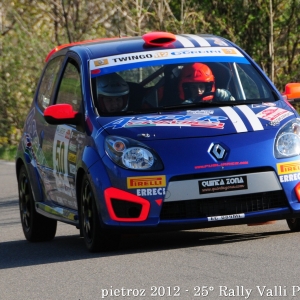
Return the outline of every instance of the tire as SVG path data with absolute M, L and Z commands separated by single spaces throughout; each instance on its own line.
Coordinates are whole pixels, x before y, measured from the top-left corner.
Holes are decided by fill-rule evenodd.
M 288 225 L 291 231 L 295 232 L 300 231 L 300 218 L 292 218 L 290 219 L 286 219 Z
M 35 242 L 50 241 L 55 237 L 57 225 L 57 221 L 46 217 L 42 215 L 37 213 L 35 209 L 35 204 L 28 175 L 24 165 L 23 165 L 20 170 L 18 178 L 19 200 L 19 205 L 21 222 L 24 234 L 26 239 L 31 242 Z
M 94 196 L 92 190 L 91 185 L 86 175 L 85 175 L 83 179 L 80 201 L 80 219 L 81 229 L 86 247 L 91 252 L 95 252 L 110 251 L 115 250 L 119 247 L 120 237 L 122 237 L 118 234 L 105 231 L 101 228 L 100 221 L 96 204 Z

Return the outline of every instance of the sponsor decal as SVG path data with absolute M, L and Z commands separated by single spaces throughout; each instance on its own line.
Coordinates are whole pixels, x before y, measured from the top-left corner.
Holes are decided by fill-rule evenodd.
M 268 123 L 270 124 L 268 125 L 273 126 L 279 126 L 280 125 L 280 121 L 272 121 Z
M 75 163 L 76 162 L 76 158 L 77 158 L 76 154 L 74 154 L 70 152 L 68 154 L 68 161 Z
M 236 54 L 237 53 L 235 49 L 233 48 L 223 48 L 222 51 L 226 54 Z
M 75 174 L 76 172 L 76 166 L 72 164 L 69 164 L 69 170 L 70 174 Z
M 221 109 L 226 116 L 211 115 L 215 112 L 212 110 L 200 110 L 192 112 L 187 110 L 187 114 L 177 115 L 141 116 L 143 117 L 126 117 L 115 120 L 107 124 L 97 132 L 97 136 L 105 129 L 111 128 L 115 129 L 136 127 L 157 126 L 190 127 L 198 127 L 220 129 L 224 129 L 226 120 L 230 120 L 235 128 L 237 132 L 247 132 L 248 130 L 245 124 L 239 115 L 239 114 L 229 107 L 222 107 Z M 260 121 L 253 111 L 247 107 L 248 109 L 238 106 L 238 107 L 247 118 L 253 130 L 263 130 L 263 127 Z M 287 115 L 291 114 L 289 111 L 283 110 Z M 273 109 L 272 107 L 267 109 Z
M 146 188 L 161 187 L 165 187 L 166 185 L 166 176 L 164 175 L 158 175 L 156 176 L 150 176 L 132 177 L 128 177 L 127 180 L 127 188 L 129 189 Z
M 299 181 L 300 179 L 300 173 L 293 173 L 295 174 L 281 175 L 279 176 L 280 182 L 286 182 Z
M 202 169 L 211 168 L 220 167 L 229 166 L 246 165 L 250 163 L 247 161 L 242 161 L 240 162 L 227 162 L 219 163 L 209 164 L 197 166 L 195 166 L 195 169 Z
M 276 103 L 268 102 L 263 102 L 262 104 L 266 106 L 272 107 L 276 107 Z
M 208 221 L 216 221 L 229 220 L 236 219 L 245 218 L 245 214 L 243 213 L 239 214 L 226 215 L 220 216 L 208 217 Z
M 150 196 L 165 195 L 165 187 L 160 187 L 162 188 L 155 188 L 141 189 L 137 189 L 137 196 Z
M 105 65 L 109 64 L 108 59 L 106 58 L 104 59 L 99 59 L 94 61 L 94 64 L 96 67 Z
M 90 61 L 90 67 L 91 71 L 101 68 L 101 69 L 114 66 L 115 65 L 121 65 L 136 62 L 144 62 L 154 60 L 158 61 L 161 60 L 172 60 L 180 56 L 186 58 L 194 58 L 200 55 L 204 57 L 211 57 L 218 56 L 216 57 L 228 56 L 232 56 L 242 58 L 244 57 L 238 50 L 232 47 L 229 47 L 225 49 L 219 49 L 215 47 L 202 47 L 197 48 L 193 48 L 192 50 L 186 49 L 180 49 L 176 50 L 172 49 L 168 49 L 163 51 L 159 50 L 151 51 L 138 52 L 129 54 L 118 55 L 114 55 L 109 57 L 103 58 L 98 58 Z
M 247 177 L 245 176 L 238 176 L 236 177 L 229 177 L 210 179 L 202 180 L 198 181 L 200 194 L 214 193 L 219 192 L 247 189 L 248 188 L 247 181 Z
M 72 131 L 72 138 L 70 142 L 71 143 L 78 146 L 76 147 L 81 150 L 82 146 L 85 136 L 84 135 L 77 132 Z
M 203 56 L 219 56 L 222 54 L 223 56 L 223 52 L 221 50 L 214 48 L 204 48 L 206 49 L 188 50 L 180 50 L 171 52 L 171 55 L 176 56 L 182 56 L 180 55 L 189 56 L 193 56 L 201 54 Z M 220 55 L 217 55 L 218 54 Z
M 288 174 L 298 172 L 300 172 L 300 161 L 291 161 L 293 162 L 280 163 L 276 164 L 277 166 L 277 171 L 279 175 L 284 174 Z
M 135 54 L 128 56 L 130 55 L 117 57 L 116 58 L 112 58 L 112 61 L 115 63 L 131 61 L 135 61 L 146 60 L 155 57 L 150 53 L 146 54 Z
M 70 141 L 69 146 L 69 150 L 72 150 L 70 151 L 76 152 L 77 150 L 77 145 L 73 142 Z
M 62 126 L 57 126 L 56 133 L 57 134 L 61 136 L 65 136 L 66 130 L 67 129 Z
M 130 127 L 151 126 L 164 126 L 179 127 L 177 126 L 184 127 L 202 127 L 207 128 L 224 129 L 224 127 L 225 123 L 220 122 L 215 119 L 214 121 L 211 121 L 207 119 L 205 120 L 185 120 L 169 119 L 166 119 L 162 120 L 136 120 L 128 122 L 124 127 L 130 128 Z
M 262 104 L 252 104 L 251 107 L 254 108 L 263 108 L 266 106 Z
M 190 115 L 197 114 L 206 115 L 210 115 L 214 114 L 214 111 L 212 110 L 194 110 L 196 111 L 192 110 L 187 110 L 187 114 L 192 114 Z
M 169 53 L 167 52 L 159 52 L 155 54 L 154 57 L 155 58 L 163 58 L 168 57 Z
M 269 107 L 255 115 L 258 117 L 272 122 L 277 122 L 281 121 L 286 118 L 292 115 L 293 115 L 293 113 L 284 109 L 279 108 L 275 107 Z
M 71 133 L 71 131 L 69 130 L 67 130 L 65 138 L 68 139 L 70 139 Z
M 162 126 L 199 127 L 220 129 L 224 128 L 225 123 L 220 122 L 229 119 L 224 116 L 213 116 L 205 115 L 201 116 L 185 115 L 176 115 L 174 116 L 164 115 L 161 116 L 154 116 L 156 117 L 148 116 L 135 118 L 129 117 L 125 117 L 121 119 L 118 119 L 105 125 L 104 129 L 110 128 L 115 129 L 136 127 L 151 126 Z M 98 132 L 97 136 L 104 130 L 102 129 Z

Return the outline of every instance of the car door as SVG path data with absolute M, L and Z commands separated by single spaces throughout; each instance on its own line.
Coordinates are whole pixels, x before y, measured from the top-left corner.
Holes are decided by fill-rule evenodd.
M 68 124 L 56 125 L 48 125 L 43 135 L 43 148 L 48 154 L 48 160 L 47 171 L 51 173 L 48 177 L 51 178 L 51 192 L 47 195 L 49 200 L 55 205 L 77 209 L 76 192 L 75 183 L 76 165 L 78 156 L 83 146 L 85 135 L 82 128 L 78 128 L 77 126 Z M 74 111 L 83 111 L 81 79 L 79 59 L 70 56 L 66 58 L 57 87 L 52 99 L 52 105 L 63 104 L 70 104 Z
M 38 195 L 41 192 L 44 197 L 36 199 L 36 201 L 51 201 L 53 191 L 55 188 L 55 179 L 53 175 L 52 150 L 50 146 L 49 141 L 45 143 L 45 136 L 49 137 L 53 129 L 46 122 L 43 115 L 44 111 L 50 104 L 56 89 L 65 57 L 63 55 L 54 58 L 48 62 L 41 77 L 36 95 L 34 104 L 26 120 L 25 125 L 26 138 L 31 145 L 32 149 L 31 154 L 32 152 L 31 164 L 35 168 L 29 168 L 29 172 L 31 172 L 33 177 L 38 178 L 32 184 Z

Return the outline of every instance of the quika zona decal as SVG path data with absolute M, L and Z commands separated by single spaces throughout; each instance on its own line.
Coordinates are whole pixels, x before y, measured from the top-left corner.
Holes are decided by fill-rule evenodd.
M 246 189 L 248 188 L 247 181 L 247 177 L 245 176 L 236 176 L 234 177 L 229 177 L 201 180 L 198 182 L 199 186 L 199 194 L 214 193 L 227 191 L 236 190 Z

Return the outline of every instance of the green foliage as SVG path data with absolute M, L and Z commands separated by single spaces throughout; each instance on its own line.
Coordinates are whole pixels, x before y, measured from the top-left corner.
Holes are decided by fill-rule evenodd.
M 0 159 L 2 160 L 13 161 L 15 160 L 16 150 L 16 146 L 9 146 L 3 147 L 5 146 L 0 146 Z
M 286 83 L 300 81 L 300 20 L 299 16 L 300 6 L 300 0 L 271 0 L 267 1 L 259 0 L 204 0 L 200 1 L 192 0 L 145 0 L 141 1 L 133 0 L 52 0 L 3 0 L 0 4 L 2 19 L 0 23 L 1 32 L 0 43 L 0 147 L 4 145 L 10 146 L 15 145 L 20 137 L 25 117 L 31 104 L 40 74 L 42 70 L 47 53 L 57 45 L 81 40 L 117 36 L 133 36 L 156 30 L 162 30 L 177 33 L 210 33 L 222 36 L 236 43 L 255 59 L 267 75 L 271 76 L 273 67 L 275 72 L 274 82 L 282 92 Z M 274 62 L 270 51 L 270 47 L 272 40 L 272 33 L 274 42 Z

